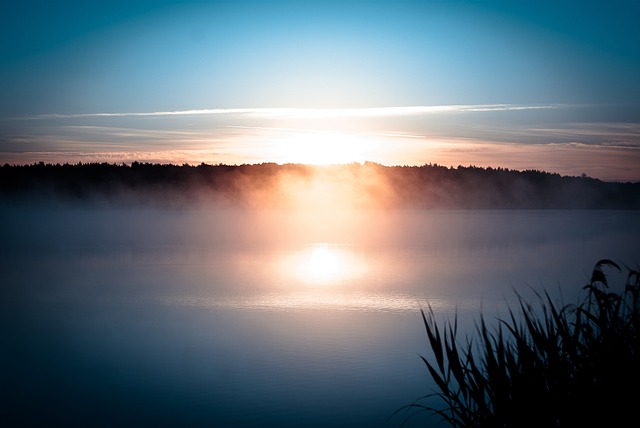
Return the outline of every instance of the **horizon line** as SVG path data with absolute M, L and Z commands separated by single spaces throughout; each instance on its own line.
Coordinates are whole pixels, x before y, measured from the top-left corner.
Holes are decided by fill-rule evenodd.
M 163 167 L 167 166 L 196 168 L 205 166 L 208 167 L 231 167 L 254 166 L 272 165 L 283 166 L 298 166 L 316 168 L 361 166 L 372 165 L 388 168 L 411 168 L 434 167 L 444 168 L 449 170 L 466 169 L 479 169 L 487 171 L 492 170 L 521 173 L 526 172 L 533 172 L 545 174 L 557 175 L 561 177 L 574 178 L 586 178 L 606 182 L 623 182 L 640 183 L 640 181 L 606 180 L 584 174 L 582 175 L 564 175 L 558 172 L 541 169 L 521 169 L 497 166 L 480 166 L 472 164 L 465 165 L 461 164 L 454 166 L 453 164 L 447 165 L 436 163 L 410 164 L 385 164 L 378 162 L 372 161 L 317 164 L 300 162 L 279 162 L 271 161 L 247 163 L 209 163 L 205 162 L 195 163 L 186 162 L 180 163 L 167 162 L 169 163 L 143 161 L 145 160 L 131 160 L 133 161 L 111 162 L 100 162 L 96 161 L 90 162 L 86 162 L 78 161 L 74 163 L 57 163 L 38 161 L 30 163 L 15 164 L 5 163 L 0 166 L 0 168 L 8 167 L 10 168 L 15 167 L 56 166 L 72 166 L 97 165 L 122 166 L 131 167 L 135 164 Z

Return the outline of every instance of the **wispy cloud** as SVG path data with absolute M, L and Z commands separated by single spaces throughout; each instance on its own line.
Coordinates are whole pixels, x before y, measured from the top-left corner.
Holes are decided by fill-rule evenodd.
M 403 116 L 427 114 L 446 113 L 487 112 L 501 111 L 534 110 L 558 108 L 558 106 L 548 105 L 525 105 L 503 104 L 484 104 L 480 105 L 449 105 L 427 106 L 408 106 L 365 108 L 335 109 L 261 109 L 254 114 L 267 116 L 301 118 L 321 118 L 344 117 L 376 117 Z
M 531 110 L 543 110 L 561 108 L 561 105 L 531 105 L 509 104 L 468 104 L 464 105 L 409 106 L 361 108 L 326 108 L 322 109 L 312 108 L 238 108 L 216 109 L 198 109 L 167 111 L 143 112 L 113 112 L 91 113 L 59 114 L 55 113 L 20 117 L 14 119 L 31 120 L 88 118 L 131 117 L 182 116 L 213 115 L 244 115 L 257 117 L 288 118 L 308 118 L 359 117 L 399 116 L 444 113 L 495 112 Z
M 173 116 L 206 115 L 229 114 L 246 114 L 256 111 L 256 109 L 192 109 L 188 110 L 167 111 L 145 112 L 113 112 L 89 113 L 57 114 L 57 113 L 18 117 L 14 119 L 30 120 L 47 119 L 63 119 L 86 118 L 133 117 Z

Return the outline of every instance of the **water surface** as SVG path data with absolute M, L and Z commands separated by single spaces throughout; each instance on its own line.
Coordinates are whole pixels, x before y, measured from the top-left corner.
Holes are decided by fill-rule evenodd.
M 489 317 L 506 312 L 506 302 L 513 301 L 515 290 L 531 298 L 533 290 L 547 289 L 556 297 L 573 303 L 597 259 L 608 258 L 637 267 L 640 212 L 625 211 L 382 211 L 305 213 L 201 210 L 111 209 L 68 207 L 3 207 L 0 248 L 3 389 L 0 417 L 10 425 L 123 426 L 169 426 L 396 427 L 403 417 L 389 417 L 398 408 L 430 392 L 433 387 L 418 355 L 429 355 L 418 310 L 430 304 L 441 318 L 451 318 L 457 311 L 463 330 L 471 327 L 481 308 Z M 622 286 L 623 274 L 610 273 L 614 286 Z

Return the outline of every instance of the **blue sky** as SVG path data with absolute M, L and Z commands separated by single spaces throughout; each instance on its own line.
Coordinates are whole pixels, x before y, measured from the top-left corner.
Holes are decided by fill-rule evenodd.
M 0 163 L 146 160 L 162 162 L 341 162 L 370 160 L 386 164 L 436 163 L 544 169 L 573 175 L 583 173 L 606 179 L 640 179 L 640 3 L 633 1 L 255 1 L 43 1 L 4 1 L 0 7 L 0 112 Z

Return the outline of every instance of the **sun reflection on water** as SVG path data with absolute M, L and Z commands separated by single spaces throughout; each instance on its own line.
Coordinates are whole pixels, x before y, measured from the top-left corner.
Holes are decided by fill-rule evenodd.
M 292 255 L 286 262 L 285 269 L 292 276 L 297 280 L 310 285 L 323 285 L 338 284 L 355 278 L 361 276 L 366 273 L 366 263 L 360 258 L 346 247 L 337 244 L 321 243 L 316 243 L 305 249 Z
M 199 308 L 223 308 L 241 310 L 260 310 L 270 312 L 284 311 L 331 310 L 395 313 L 417 313 L 419 309 L 431 306 L 434 310 L 450 312 L 460 309 L 460 305 L 451 300 L 443 299 L 431 299 L 419 298 L 405 294 L 391 293 L 346 292 L 334 293 L 329 293 L 325 290 L 319 289 L 309 289 L 305 290 L 275 293 L 267 293 L 237 297 L 206 297 L 184 296 L 161 299 L 165 304 Z M 467 307 L 471 305 L 461 305 Z

